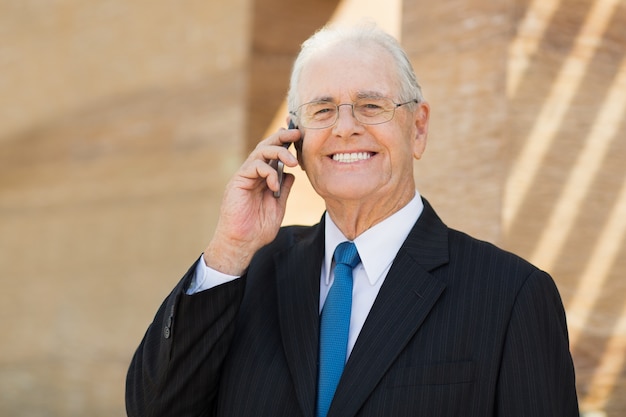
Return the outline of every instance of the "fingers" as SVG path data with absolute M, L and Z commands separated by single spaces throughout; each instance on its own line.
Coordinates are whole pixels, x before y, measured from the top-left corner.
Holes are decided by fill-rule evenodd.
M 279 129 L 279 131 L 260 142 L 250 156 L 253 159 L 261 159 L 268 161 L 279 159 L 289 166 L 294 168 L 297 164 L 297 159 L 287 150 L 292 143 L 300 139 L 301 135 L 300 131 L 296 129 Z
M 287 148 L 293 142 L 299 140 L 300 136 L 300 132 L 295 129 L 290 130 L 280 129 L 279 131 L 259 143 L 249 156 L 240 170 L 239 175 L 244 178 L 250 181 L 261 181 L 266 183 L 267 187 L 272 191 L 277 193 L 280 189 L 280 185 L 278 167 L 278 159 L 285 165 L 292 168 L 298 165 L 298 160 Z

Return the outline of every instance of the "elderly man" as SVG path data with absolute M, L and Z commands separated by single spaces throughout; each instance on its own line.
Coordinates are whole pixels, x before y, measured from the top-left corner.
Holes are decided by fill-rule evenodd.
M 429 111 L 409 61 L 396 40 L 373 26 L 352 28 L 324 28 L 304 43 L 293 69 L 289 95 L 289 119 L 298 129 L 282 129 L 259 143 L 227 186 L 216 231 L 205 251 L 163 303 L 132 360 L 127 379 L 127 409 L 130 416 L 325 416 L 578 417 L 573 365 L 569 351 L 565 316 L 559 294 L 549 275 L 516 256 L 446 227 L 415 187 L 412 162 L 422 157 L 426 145 Z M 315 190 L 325 200 L 326 212 L 317 226 L 280 227 L 294 176 L 287 174 L 281 186 L 274 159 L 290 167 L 302 166 Z M 298 159 L 284 147 L 295 142 Z

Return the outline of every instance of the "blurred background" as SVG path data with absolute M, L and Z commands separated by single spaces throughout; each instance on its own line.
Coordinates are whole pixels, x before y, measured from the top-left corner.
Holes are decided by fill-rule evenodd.
M 285 122 L 284 100 L 291 64 L 303 40 L 328 21 L 373 20 L 400 39 L 409 54 L 432 110 L 429 144 L 424 158 L 416 164 L 416 183 L 447 224 L 522 255 L 554 276 L 567 311 L 581 407 L 586 417 L 626 416 L 626 25 L 626 3 L 622 0 L 393 0 L 389 1 L 349 0 L 228 0 L 0 0 L 0 319 L 5 329 L 0 351 L 0 416 L 124 416 L 124 378 L 132 354 L 163 298 L 202 251 L 212 234 L 224 186 L 255 143 Z M 324 208 L 298 171 L 285 223 L 317 223 Z

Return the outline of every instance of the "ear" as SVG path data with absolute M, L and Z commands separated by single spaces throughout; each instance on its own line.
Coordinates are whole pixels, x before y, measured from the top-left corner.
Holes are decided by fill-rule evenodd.
M 429 104 L 426 102 L 419 102 L 417 106 L 414 117 L 415 129 L 415 133 L 413 147 L 413 157 L 418 160 L 421 159 L 426 147 L 428 130 L 430 110 Z
M 302 152 L 303 140 L 301 139 L 296 142 L 294 142 L 294 146 L 296 150 L 296 156 L 301 169 L 304 171 L 306 171 L 302 155 Z

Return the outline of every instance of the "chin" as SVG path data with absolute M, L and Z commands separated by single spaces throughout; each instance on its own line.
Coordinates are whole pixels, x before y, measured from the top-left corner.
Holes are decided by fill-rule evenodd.
M 377 188 L 369 186 L 364 187 L 362 183 L 358 185 L 345 187 L 329 187 L 327 190 L 326 195 L 331 198 L 338 200 L 361 200 L 371 198 L 376 194 Z

